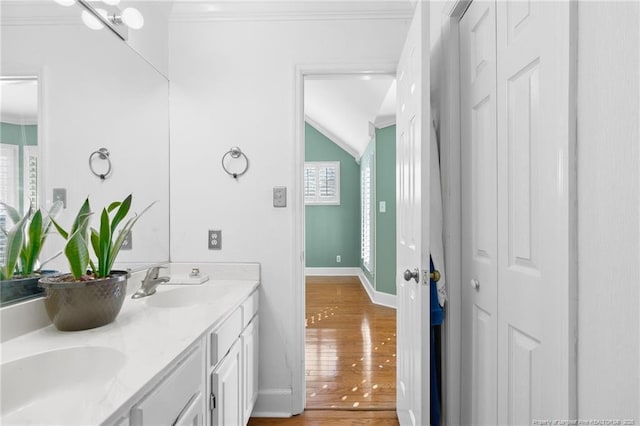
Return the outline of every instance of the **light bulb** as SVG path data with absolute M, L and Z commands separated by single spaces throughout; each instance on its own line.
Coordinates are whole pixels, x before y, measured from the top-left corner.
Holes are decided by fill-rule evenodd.
M 74 5 L 76 2 L 76 0 L 53 0 L 57 3 L 61 5 L 66 7 Z
M 86 10 L 83 10 L 81 16 L 82 20 L 90 29 L 95 30 L 99 30 L 104 28 L 104 24 L 96 17 L 92 14 Z M 95 10 L 102 16 L 106 18 L 107 14 L 106 10 L 99 8 Z
M 104 3 L 111 6 L 115 6 L 119 4 L 120 2 L 120 0 L 103 0 Z
M 128 7 L 123 10 L 121 17 L 123 22 L 129 27 L 135 30 L 142 28 L 144 25 L 144 18 L 140 11 L 132 7 Z

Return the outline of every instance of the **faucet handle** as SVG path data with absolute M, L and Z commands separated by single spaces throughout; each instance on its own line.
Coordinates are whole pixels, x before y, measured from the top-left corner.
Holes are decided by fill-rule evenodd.
M 156 266 L 150 267 L 147 272 L 144 280 L 154 280 L 158 278 L 160 269 L 168 269 L 168 267 L 166 266 L 162 266 L 158 265 Z

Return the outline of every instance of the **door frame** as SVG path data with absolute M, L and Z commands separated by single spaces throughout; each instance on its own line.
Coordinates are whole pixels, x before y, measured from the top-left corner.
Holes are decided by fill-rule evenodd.
M 391 75 L 395 76 L 397 64 L 393 63 L 331 64 L 325 63 L 295 66 L 294 115 L 294 135 L 295 139 L 293 181 L 291 202 L 293 210 L 293 233 L 294 237 L 293 250 L 294 262 L 292 282 L 297 283 L 294 287 L 294 300 L 296 301 L 294 341 L 292 343 L 295 355 L 293 359 L 298 363 L 291 366 L 292 374 L 292 390 L 291 413 L 295 415 L 303 412 L 305 407 L 306 386 L 305 373 L 305 329 L 304 325 L 305 311 L 305 218 L 303 176 L 305 145 L 304 128 L 304 82 L 306 77 L 329 77 L 375 75 Z

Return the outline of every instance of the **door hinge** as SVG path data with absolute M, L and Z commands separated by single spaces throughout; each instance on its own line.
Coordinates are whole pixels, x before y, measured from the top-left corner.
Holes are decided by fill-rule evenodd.
M 214 394 L 212 392 L 210 395 L 210 411 L 212 411 L 216 409 L 216 398 Z

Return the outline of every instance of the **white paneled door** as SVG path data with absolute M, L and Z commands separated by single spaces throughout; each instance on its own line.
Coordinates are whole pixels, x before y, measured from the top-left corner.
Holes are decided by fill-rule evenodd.
M 575 234 L 570 201 L 575 174 L 570 166 L 573 153 L 571 98 L 571 2 L 500 1 L 496 2 L 474 1 L 460 21 L 461 65 L 462 231 L 463 240 L 462 413 L 464 424 L 530 425 L 538 421 L 575 419 L 575 297 L 572 268 L 575 251 L 571 242 Z
M 429 302 L 429 248 L 428 244 L 429 204 L 429 177 L 430 97 L 428 3 L 417 2 L 413 18 L 397 69 L 397 283 L 398 306 L 397 311 L 397 410 L 400 425 L 426 425 L 430 423 L 429 398 L 430 311 Z
M 462 392 L 462 424 L 483 425 L 496 424 L 497 414 L 497 284 L 497 163 L 496 78 L 496 20 L 494 2 L 473 1 L 460 22 L 460 33 L 461 119 L 463 124 L 461 129 L 462 251 L 462 331 L 461 376 L 463 381 Z

